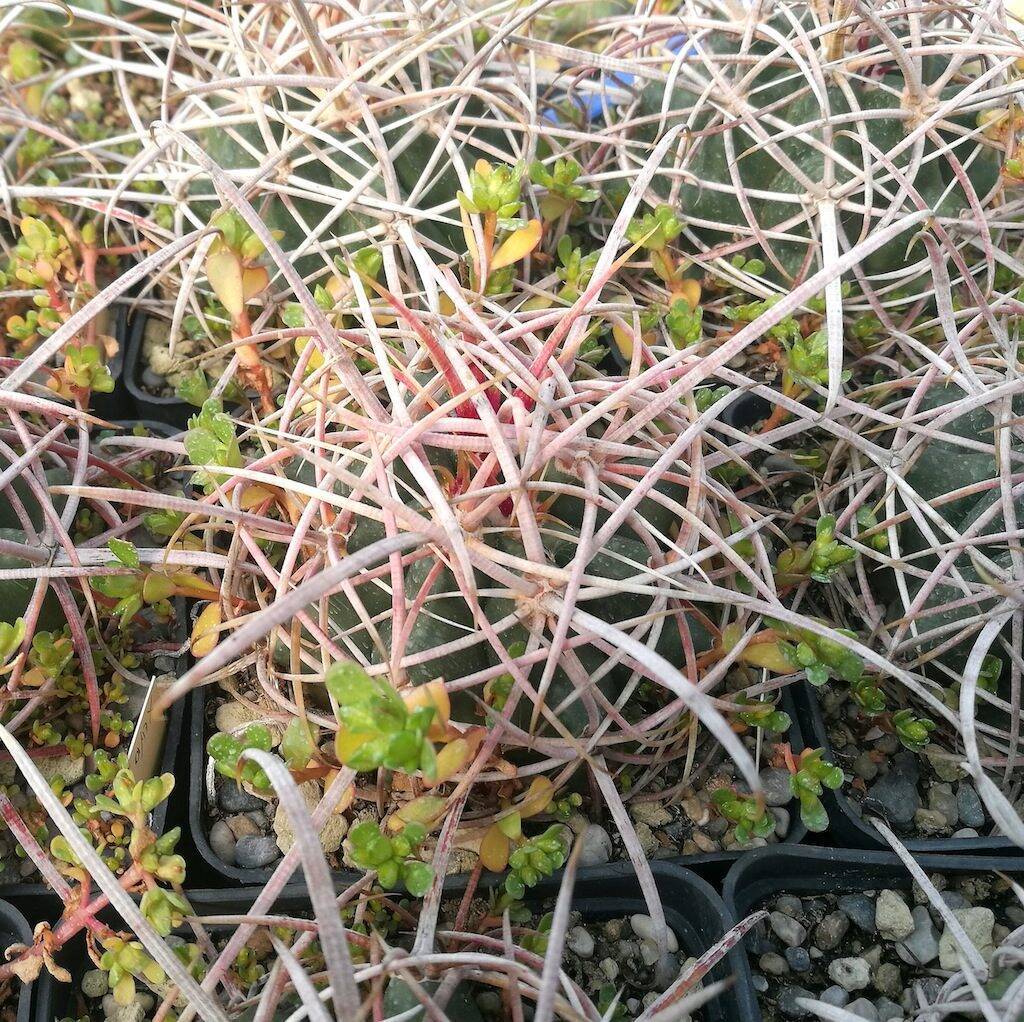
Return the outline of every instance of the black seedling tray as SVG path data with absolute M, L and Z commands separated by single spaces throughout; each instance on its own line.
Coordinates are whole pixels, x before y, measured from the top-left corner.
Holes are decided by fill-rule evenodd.
M 0 949 L 4 950 L 16 943 L 32 945 L 32 930 L 25 916 L 13 904 L 0 899 Z M 19 981 L 13 980 L 14 987 L 17 991 L 17 1003 L 16 1022 L 28 1022 L 32 1017 L 32 1000 L 34 987 L 39 984 L 18 985 Z
M 118 342 L 125 352 L 123 374 L 125 392 L 134 411 L 142 419 L 155 420 L 173 427 L 179 431 L 184 430 L 190 417 L 198 411 L 195 407 L 175 396 L 152 395 L 140 385 L 141 370 L 140 365 L 145 327 L 149 315 L 142 311 L 137 311 L 119 324 Z
M 878 851 L 775 846 L 758 849 L 736 864 L 726 877 L 723 896 L 728 917 L 741 920 L 776 895 L 790 893 L 797 895 L 840 894 L 885 888 L 908 890 L 912 889 L 912 877 L 896 855 Z M 1024 859 L 990 856 L 946 856 L 921 854 L 913 857 L 927 874 L 984 874 L 998 871 L 1020 879 L 1024 872 Z M 761 1022 L 762 1015 L 752 981 L 749 953 L 744 945 L 733 966 L 738 972 L 736 991 L 740 1018 L 745 1022 Z
M 190 839 L 202 863 L 193 873 L 212 885 L 262 885 L 272 876 L 277 863 L 265 868 L 249 869 L 227 864 L 216 855 L 209 842 L 210 819 L 206 812 L 207 799 L 206 776 L 208 756 L 205 749 L 207 737 L 206 720 L 208 688 L 203 686 L 191 692 L 188 804 L 188 831 Z M 652 859 L 652 865 L 663 863 L 694 870 L 704 877 L 717 881 L 723 877 L 733 863 L 750 852 L 738 849 Z M 788 687 L 783 689 L 780 705 L 791 717 L 792 725 L 788 734 L 792 748 L 798 751 L 804 748 L 797 709 Z M 797 804 L 793 802 L 787 807 L 791 814 L 791 824 L 786 838 L 780 843 L 795 844 L 806 838 L 807 832 L 800 819 Z M 341 870 L 334 873 L 339 882 L 352 883 L 361 873 L 352 870 Z
M 829 816 L 829 833 L 838 845 L 847 847 L 886 850 L 887 846 L 875 828 L 861 817 L 855 802 L 840 790 L 836 791 L 826 790 L 821 797 Z M 909 838 L 903 841 L 906 848 L 915 854 L 998 855 L 1019 855 L 1022 851 L 1006 836 L 985 836 L 974 838 Z M 798 710 L 803 720 L 803 727 L 815 747 L 824 747 L 826 759 L 831 759 L 832 751 L 827 728 L 816 691 L 806 682 L 799 686 L 797 698 Z
M 677 936 L 681 953 L 698 958 L 720 940 L 732 925 L 732 919 L 719 896 L 707 882 L 691 871 L 666 862 L 652 862 L 652 868 L 668 924 Z M 640 887 L 630 863 L 611 863 L 603 866 L 580 868 L 574 886 L 573 908 L 590 922 L 648 913 Z M 207 890 L 190 892 L 189 899 L 197 914 L 241 914 L 247 911 L 262 890 L 258 887 L 230 890 Z M 733 987 L 699 1009 L 702 1022 L 739 1022 L 738 1001 Z M 273 908 L 274 912 L 298 916 L 311 914 L 310 903 L 305 884 L 286 885 Z M 736 946 L 704 979 L 705 984 L 739 974 L 743 964 L 742 950 Z M 559 892 L 560 874 L 543 879 L 528 892 L 525 902 L 532 907 L 555 898 Z M 461 875 L 448 878 L 445 885 L 445 897 L 457 898 L 465 891 L 468 876 Z M 502 878 L 484 873 L 477 888 L 483 894 L 502 884 Z

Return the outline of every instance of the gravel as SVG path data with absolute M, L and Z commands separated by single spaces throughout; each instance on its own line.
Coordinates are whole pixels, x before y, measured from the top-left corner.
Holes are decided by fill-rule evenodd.
M 209 836 L 209 842 L 215 854 L 227 865 L 234 865 L 236 861 L 236 839 L 229 825 L 224 820 L 218 820 L 213 824 Z
M 772 911 L 769 917 L 769 923 L 774 933 L 789 947 L 801 946 L 806 939 L 807 933 L 806 928 L 790 916 L 778 911 Z
M 914 929 L 914 921 L 909 908 L 899 893 L 892 890 L 883 890 L 878 897 L 875 908 L 875 924 L 879 935 L 886 939 L 898 941 L 910 936 Z
M 863 989 L 869 985 L 871 973 L 870 964 L 861 956 L 835 959 L 829 966 L 827 971 L 830 978 L 845 990 L 852 992 Z
M 275 838 L 263 835 L 248 835 L 236 841 L 235 850 L 235 862 L 237 866 L 248 869 L 263 868 L 274 862 L 280 857 L 281 853 Z
M 599 865 L 609 862 L 612 854 L 612 841 L 608 833 L 602 826 L 592 825 L 583 834 L 581 840 L 582 846 L 579 863 L 582 866 L 592 866 Z

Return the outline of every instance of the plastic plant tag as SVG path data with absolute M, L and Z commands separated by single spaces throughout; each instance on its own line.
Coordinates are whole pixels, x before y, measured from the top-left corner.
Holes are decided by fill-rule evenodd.
M 145 780 L 154 776 L 161 758 L 167 726 L 167 716 L 156 709 L 154 695 L 173 681 L 173 676 L 161 675 L 152 678 L 146 693 L 127 754 L 129 767 L 137 780 Z

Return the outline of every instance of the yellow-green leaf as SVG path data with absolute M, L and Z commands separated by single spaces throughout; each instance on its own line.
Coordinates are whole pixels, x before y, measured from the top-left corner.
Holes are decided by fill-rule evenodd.
M 492 826 L 485 833 L 480 845 L 480 859 L 485 869 L 495 872 L 502 872 L 507 865 L 510 847 L 509 838 L 496 826 Z
M 512 264 L 522 259 L 532 251 L 540 241 L 542 232 L 542 226 L 540 220 L 531 220 L 526 226 L 516 231 L 503 242 L 494 254 L 489 267 L 492 271 Z
M 238 319 L 244 311 L 244 290 L 242 265 L 236 255 L 227 249 L 221 249 L 210 254 L 207 258 L 205 267 L 209 282 L 216 295 L 233 319 Z

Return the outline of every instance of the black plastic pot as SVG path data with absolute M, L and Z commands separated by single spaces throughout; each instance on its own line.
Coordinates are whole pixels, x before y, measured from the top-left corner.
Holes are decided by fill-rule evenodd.
M 118 340 L 125 353 L 123 376 L 125 389 L 136 414 L 142 419 L 149 419 L 168 424 L 180 431 L 186 428 L 188 420 L 197 411 L 193 406 L 177 397 L 150 394 L 141 385 L 141 360 L 144 334 L 148 313 L 137 311 L 124 321 Z
M 0 900 L 0 949 L 6 950 L 10 945 L 17 943 L 29 945 L 32 943 L 32 930 L 24 915 L 12 904 L 6 901 Z M 34 984 L 20 986 L 17 995 L 17 1009 L 15 1017 L 18 1022 L 28 1022 L 32 1017 L 32 1001 Z
M 821 798 L 829 815 L 829 832 L 837 844 L 848 847 L 885 850 L 887 846 L 874 827 L 862 818 L 857 804 L 841 790 L 835 792 L 826 790 Z M 904 841 L 906 848 L 916 854 L 997 855 L 1021 855 L 1021 849 L 1005 836 L 986 836 L 975 838 L 911 838 Z M 832 751 L 827 728 L 816 691 L 807 683 L 803 683 L 796 694 L 797 704 L 809 742 L 826 750 L 825 758 L 830 759 Z
M 216 855 L 209 842 L 210 819 L 206 811 L 208 757 L 205 750 L 207 736 L 207 687 L 200 687 L 191 693 L 189 773 L 188 831 L 195 850 L 202 862 L 198 873 L 211 885 L 231 884 L 262 885 L 273 873 L 276 863 L 262 869 L 247 869 L 227 864 Z M 749 852 L 739 850 L 717 852 L 653 859 L 652 864 L 667 863 L 695 871 L 710 880 L 721 880 L 733 863 Z M 793 722 L 789 735 L 790 743 L 796 751 L 804 747 L 797 710 L 788 689 L 783 690 L 781 705 L 789 714 Z M 803 840 L 807 833 L 793 803 L 790 807 L 792 822 L 784 844 L 795 844 Z M 350 870 L 336 872 L 339 882 L 352 883 L 361 874 Z
M 763 397 L 751 392 L 743 392 L 722 411 L 719 421 L 740 431 L 749 432 L 756 425 L 770 416 L 774 407 L 770 401 Z
M 732 919 L 719 896 L 711 886 L 693 872 L 668 863 L 654 862 L 652 867 L 668 924 L 678 938 L 680 951 L 697 958 L 719 941 L 732 924 Z M 647 912 L 640 886 L 628 862 L 579 869 L 574 887 L 573 907 L 589 921 L 599 921 Z M 260 892 L 260 887 L 230 890 L 191 891 L 189 898 L 197 914 L 230 914 L 247 911 Z M 738 1022 L 744 1017 L 738 1014 L 735 986 L 700 1009 L 703 1022 Z M 310 913 L 309 896 L 304 884 L 291 884 L 285 888 L 274 906 L 274 911 L 297 916 Z M 709 974 L 704 983 L 738 975 L 743 963 L 742 950 L 737 947 Z M 528 892 L 526 904 L 534 906 L 557 897 L 560 881 L 557 875 L 543 880 Z M 468 878 L 463 875 L 447 878 L 444 894 L 457 898 L 465 889 Z M 501 878 L 485 875 L 480 879 L 479 890 L 483 893 L 501 883 Z
M 726 878 L 722 895 L 729 918 L 742 919 L 773 897 L 783 893 L 802 895 L 841 894 L 883 888 L 911 890 L 912 878 L 895 854 L 877 851 L 775 846 L 756 850 L 733 867 Z M 1024 860 L 1006 857 L 915 855 L 916 862 L 928 873 L 960 874 L 1005 873 L 1020 878 L 1024 872 Z M 760 1022 L 762 1016 L 751 978 L 749 953 L 745 945 L 735 963 L 738 973 L 736 992 L 740 1018 L 745 1022 Z

